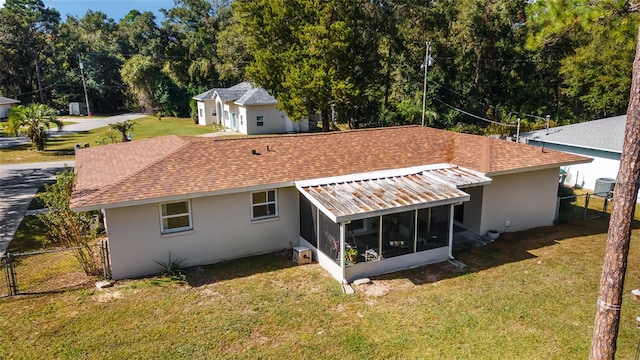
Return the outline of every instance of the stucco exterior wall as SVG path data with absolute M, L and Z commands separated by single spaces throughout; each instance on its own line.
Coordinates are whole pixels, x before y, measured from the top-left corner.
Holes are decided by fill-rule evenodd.
M 105 210 L 113 279 L 119 279 L 159 273 L 159 265 L 154 261 L 167 261 L 170 251 L 172 258 L 185 259 L 185 266 L 202 265 L 237 258 L 276 251 L 298 245 L 299 239 L 299 207 L 297 190 L 292 187 L 277 190 L 278 218 L 257 221 L 251 221 L 251 194 L 247 192 L 235 194 L 193 199 L 191 201 L 191 209 L 193 230 L 174 234 L 162 235 L 160 221 L 160 204 L 152 204 Z
M 464 203 L 464 211 L 462 224 L 464 228 L 475 233 L 481 234 L 481 228 L 483 197 L 483 189 L 482 185 L 477 187 L 465 188 L 462 190 L 470 195 L 470 201 Z
M 246 134 L 264 134 L 275 133 L 298 132 L 306 132 L 309 130 L 308 119 L 305 119 L 299 122 L 292 122 L 285 113 L 279 110 L 274 105 L 266 105 L 264 106 L 253 106 L 241 107 L 241 113 L 242 113 L 246 123 Z M 263 116 L 263 125 L 258 127 L 257 123 L 257 116 Z
M 198 113 L 198 125 L 211 125 L 217 122 L 217 116 L 212 115 L 216 113 L 215 107 L 215 103 L 212 99 L 207 101 L 197 101 Z
M 492 184 L 484 186 L 482 206 L 482 219 L 479 233 L 484 234 L 488 230 L 493 229 L 502 232 L 518 231 L 540 226 L 553 226 L 557 196 L 559 167 L 550 169 L 500 176 L 491 176 Z M 508 221 L 510 226 L 505 226 Z
M 283 112 L 276 109 L 273 105 L 270 106 L 254 106 L 246 107 L 247 134 L 281 133 L 286 132 L 285 120 L 286 116 Z M 257 126 L 257 116 L 263 116 L 263 126 Z

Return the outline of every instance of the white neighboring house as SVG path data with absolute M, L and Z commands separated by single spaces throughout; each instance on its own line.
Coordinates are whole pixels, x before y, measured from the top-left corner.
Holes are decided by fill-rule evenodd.
M 4 119 L 8 117 L 9 115 L 9 109 L 17 104 L 21 103 L 20 102 L 19 100 L 12 99 L 0 96 L 0 119 Z
M 225 128 L 248 135 L 256 134 L 277 133 L 308 132 L 309 128 L 308 117 L 297 122 L 290 119 L 284 112 L 277 109 L 277 100 L 261 87 L 256 87 L 248 82 L 243 82 L 229 88 L 214 88 L 193 97 L 197 101 L 198 115 L 198 124 L 205 125 L 220 124 Z
M 544 153 L 529 145 L 417 126 L 407 126 L 334 132 L 220 139 L 202 137 L 170 136 L 81 149 L 76 152 L 75 168 L 78 176 L 70 207 L 75 211 L 102 210 L 106 225 L 112 274 L 115 279 L 140 276 L 159 272 L 157 261 L 164 261 L 171 255 L 185 260 L 185 266 L 194 266 L 276 251 L 301 245 L 310 249 L 315 260 L 340 282 L 452 259 L 461 234 L 484 234 L 490 230 L 515 231 L 553 224 L 556 208 L 559 167 L 592 160 L 585 157 L 549 150 Z M 349 248 L 357 248 L 357 262 L 345 259 Z
M 593 162 L 563 166 L 562 168 L 568 174 L 564 185 L 580 187 L 591 190 L 595 189 L 596 180 L 600 178 L 611 179 L 616 179 L 619 167 L 625 133 L 626 115 L 613 117 L 562 126 L 533 132 L 520 135 L 531 145 L 589 157 L 593 158 Z

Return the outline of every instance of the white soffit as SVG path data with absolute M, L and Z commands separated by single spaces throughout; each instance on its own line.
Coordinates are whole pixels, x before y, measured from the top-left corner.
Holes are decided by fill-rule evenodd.
M 464 202 L 471 198 L 468 194 L 457 188 L 462 187 L 477 186 L 489 184 L 492 180 L 479 173 L 463 168 L 446 164 L 435 165 L 348 175 L 330 178 L 316 179 L 296 182 L 296 186 L 300 192 L 326 215 L 337 223 L 375 216 Z

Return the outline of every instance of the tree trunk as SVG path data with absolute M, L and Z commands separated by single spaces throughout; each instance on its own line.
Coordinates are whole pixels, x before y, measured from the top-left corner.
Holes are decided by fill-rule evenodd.
M 640 44 L 637 45 L 633 68 L 633 76 L 627 115 L 625 136 L 619 170 L 614 190 L 614 203 L 610 220 L 604 261 L 597 304 L 592 343 L 589 359 L 614 359 L 621 311 L 624 278 L 626 270 L 632 224 L 639 186 L 640 168 Z M 637 39 L 640 43 L 640 27 Z
M 329 118 L 328 110 L 324 109 L 321 112 L 321 116 L 322 126 L 323 132 L 327 132 L 330 131 Z
M 36 55 L 35 62 L 36 74 L 38 87 L 38 91 L 41 104 L 45 104 L 44 93 L 43 94 L 41 75 L 40 63 L 38 57 L 38 55 Z

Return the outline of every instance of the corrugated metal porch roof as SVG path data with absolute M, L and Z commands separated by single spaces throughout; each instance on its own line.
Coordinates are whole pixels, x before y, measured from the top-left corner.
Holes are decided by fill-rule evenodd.
M 458 188 L 489 184 L 492 180 L 477 172 L 460 167 L 447 164 L 436 165 L 366 173 L 296 182 L 296 186 L 300 192 L 326 215 L 337 223 L 370 217 L 418 209 L 445 205 L 468 201 L 470 196 Z

